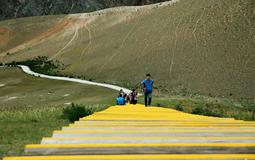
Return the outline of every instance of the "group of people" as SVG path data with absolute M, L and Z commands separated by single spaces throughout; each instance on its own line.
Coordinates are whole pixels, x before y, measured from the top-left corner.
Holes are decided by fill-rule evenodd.
M 153 86 L 154 82 L 151 78 L 151 76 L 150 74 L 146 74 L 146 79 L 141 82 L 141 86 L 144 94 L 144 103 L 146 107 L 151 105 L 152 99 Z M 128 103 L 131 104 L 137 104 L 138 98 L 138 94 L 136 90 L 137 89 L 133 89 L 131 93 L 129 94 L 127 94 L 121 89 L 118 96 L 116 100 L 117 105 L 124 105 Z
M 127 94 L 121 89 L 117 98 L 117 105 L 124 105 L 128 103 L 131 104 L 136 104 L 137 102 L 137 97 L 138 95 L 135 89 L 134 88 L 130 94 Z

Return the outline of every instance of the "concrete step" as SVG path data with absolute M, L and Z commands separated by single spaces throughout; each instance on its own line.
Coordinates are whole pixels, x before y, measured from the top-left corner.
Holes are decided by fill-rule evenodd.
M 45 137 L 41 140 L 48 139 L 65 140 L 78 140 L 76 139 L 84 140 L 108 140 L 115 139 L 113 140 L 131 139 L 135 139 L 142 140 L 147 139 L 156 140 L 160 140 L 175 139 L 173 140 L 180 139 L 192 139 L 199 140 L 201 139 L 206 140 L 210 139 L 208 140 L 255 140 L 255 137 L 236 137 L 201 137 L 187 137 L 183 136 L 183 137 L 178 136 L 174 136 L 170 137 L 165 136 L 159 137 L 161 136 L 143 137 L 130 137 L 116 136 L 114 137 Z
M 117 130 L 113 129 L 111 130 L 109 129 L 105 130 L 101 129 L 96 130 L 80 129 L 81 130 L 76 129 L 62 130 L 55 131 L 52 133 L 184 133 L 182 132 L 190 133 L 197 132 L 212 133 L 210 132 L 216 133 L 214 132 L 221 133 L 254 133 L 255 135 L 255 130 L 253 129 L 224 129 L 226 128 L 220 129 L 214 129 L 210 128 L 204 129 L 191 128 L 187 129 L 180 128 L 174 129 L 175 128 L 165 129 L 147 129 L 139 128 L 141 129 L 130 130 L 132 129 Z
M 194 118 L 189 116 L 183 117 L 182 116 L 176 117 L 171 117 L 171 115 L 167 114 L 156 114 L 148 113 L 150 114 L 136 113 L 130 113 L 132 114 L 126 113 L 108 113 L 104 112 L 102 113 L 97 113 L 91 116 L 85 117 L 86 118 L 81 118 L 80 121 L 87 120 L 116 120 L 134 120 L 158 120 L 165 121 L 163 120 L 174 121 L 172 122 L 177 121 L 181 119 L 181 120 L 186 121 L 192 120 L 197 121 L 210 121 L 229 122 L 233 122 L 234 120 L 235 119 L 213 118 L 204 118 L 198 117 L 200 118 Z M 236 121 L 239 122 L 243 122 L 241 121 Z
M 115 130 L 113 131 L 132 130 L 130 131 L 134 130 L 138 131 L 142 130 L 151 131 L 157 130 L 159 131 L 182 130 L 210 130 L 221 131 L 228 130 L 235 131 L 233 130 L 250 131 L 255 131 L 255 127 L 219 127 L 183 127 L 160 127 L 155 129 L 155 127 L 144 127 L 142 126 L 138 128 L 136 127 L 100 127 L 102 128 L 96 127 L 91 127 L 73 126 L 69 126 L 67 127 L 62 127 L 62 130 L 74 130 L 91 131 L 105 131 L 110 130 L 108 131 Z
M 131 120 L 121 119 L 124 117 L 118 117 L 119 119 L 120 120 L 108 119 L 102 121 L 116 121 L 122 122 L 129 121 L 138 121 L 136 120 L 143 121 L 179 121 L 181 120 L 186 121 L 190 119 L 195 120 L 220 121 L 226 122 L 230 121 L 243 122 L 254 122 L 252 121 L 237 120 L 233 118 L 214 117 L 212 116 L 195 115 L 186 113 L 185 114 L 179 113 L 171 114 L 167 113 L 159 114 L 150 112 L 146 113 L 148 111 L 140 112 L 132 112 L 134 111 L 126 112 L 128 111 L 110 113 L 106 111 L 103 112 L 105 113 L 99 112 L 98 112 L 92 115 L 85 117 L 80 118 L 79 122 L 80 121 L 86 121 L 95 122 L 101 121 L 103 120 L 99 119 L 94 118 L 97 116 L 98 117 L 107 116 L 109 115 L 114 117 L 116 114 L 121 115 L 126 117 L 133 116 L 139 116 L 142 118 L 143 118 L 144 115 L 146 118 L 144 119 L 129 119 Z M 148 119 L 147 120 L 147 116 L 152 116 L 157 119 Z M 163 115 L 166 117 L 162 118 L 162 116 Z
M 169 127 L 192 127 L 190 128 L 197 127 L 223 127 L 227 128 L 232 127 L 240 128 L 244 127 L 255 128 L 255 125 L 245 124 L 210 124 L 206 123 L 194 124 L 159 124 L 99 124 L 95 125 L 87 124 L 75 123 L 77 124 L 70 124 L 69 127 L 82 127 L 86 128 L 86 127 L 90 128 L 92 127 L 97 128 L 108 127 L 113 128 L 119 127 L 132 128 L 148 127 L 152 127 L 156 129 L 160 128 Z
M 233 121 L 225 122 L 205 121 L 184 121 L 166 122 L 156 122 L 158 121 L 143 122 L 137 121 L 137 123 L 132 121 L 133 122 L 127 121 L 129 122 L 119 122 L 121 123 L 116 122 L 112 122 L 102 121 L 99 123 L 89 123 L 86 121 L 78 121 L 73 124 L 84 125 L 91 125 L 95 126 L 102 125 L 124 125 L 122 126 L 131 125 L 198 125 L 202 124 L 213 125 L 230 125 L 243 126 L 241 125 L 248 126 L 246 125 L 255 127 L 255 123 L 245 122 L 237 122 Z
M 7 157 L 2 160 L 198 160 L 196 159 L 203 160 L 207 160 L 211 159 L 216 160 L 255 160 L 255 154 L 162 154 L 158 155 L 152 154 L 147 154 L 143 155 L 77 155 L 69 156 L 71 155 L 65 156 L 34 156 L 14 157 Z
M 221 133 L 213 132 L 209 133 L 203 132 L 190 132 L 176 133 L 178 132 L 172 133 L 168 133 L 170 132 L 164 133 L 159 133 L 161 132 L 155 133 L 157 132 L 153 133 L 77 133 L 64 133 L 59 132 L 57 133 L 53 133 L 53 137 L 114 137 L 118 136 L 129 137 L 145 137 L 158 136 L 160 137 L 165 136 L 169 137 L 176 136 L 183 136 L 188 137 L 186 136 L 202 137 L 200 136 L 207 137 L 213 137 L 217 136 L 221 137 L 232 136 L 230 137 L 237 136 L 244 137 L 251 136 L 255 136 L 255 133 Z
M 96 119 L 99 121 L 132 121 L 136 120 L 141 121 L 141 120 L 146 121 L 144 120 L 151 121 L 163 121 L 174 122 L 178 122 L 183 121 L 183 122 L 191 120 L 196 121 L 208 122 L 212 121 L 219 122 L 238 122 L 243 123 L 245 122 L 240 120 L 236 121 L 233 119 L 207 118 L 194 118 L 184 117 L 186 118 L 181 117 L 169 118 L 169 115 L 165 114 L 161 114 L 156 116 L 151 114 L 131 114 L 125 113 L 127 114 L 119 113 L 96 113 L 93 117 L 87 116 L 89 117 L 81 118 L 80 117 L 80 121 L 87 121 L 87 120 L 91 121 L 95 120 L 94 118 L 95 116 L 99 117 Z
M 203 136 L 207 137 L 214 136 L 241 136 L 239 137 L 246 136 L 255 136 L 255 131 L 253 130 L 230 130 L 226 129 L 220 130 L 209 130 L 211 129 L 203 130 L 191 129 L 185 130 L 181 129 L 175 130 L 160 130 L 156 129 L 152 130 L 143 130 L 145 129 L 137 130 L 130 130 L 126 129 L 128 130 L 66 130 L 54 131 L 53 133 L 53 137 L 101 137 L 116 136 L 133 137 L 137 137 L 160 136 L 158 137 L 165 136 L 194 136 Z
M 41 142 L 41 144 L 98 144 L 117 143 L 132 143 L 130 144 L 139 143 L 255 143 L 255 139 L 241 139 L 243 140 L 235 139 L 230 139 L 226 140 L 222 139 L 221 140 L 213 139 L 170 139 L 127 139 L 118 140 L 114 139 L 100 139 L 102 140 L 94 139 L 75 139 L 77 140 L 72 139 L 60 140 L 52 138 L 53 139 L 43 139 Z
M 138 143 L 134 144 L 126 143 L 107 143 L 105 144 L 45 144 L 31 145 L 27 145 L 25 151 L 29 155 L 62 155 L 81 154 L 79 155 L 88 154 L 92 155 L 97 154 L 179 154 L 204 154 L 208 153 L 213 154 L 229 154 L 233 153 L 244 154 L 255 154 L 255 143 Z

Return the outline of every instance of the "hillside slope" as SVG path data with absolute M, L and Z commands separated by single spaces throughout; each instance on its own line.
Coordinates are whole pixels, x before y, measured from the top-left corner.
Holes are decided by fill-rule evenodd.
M 126 5 L 144 5 L 165 1 L 167 0 L 36 0 L 38 1 L 32 0 L 1 0 L 0 3 L 0 20 L 2 19 L 33 16 L 51 15 L 62 14 L 79 13 L 90 12 L 102 9 L 107 8 Z
M 144 74 L 150 72 L 161 92 L 183 92 L 204 94 L 216 96 L 232 96 L 236 98 L 255 98 L 255 54 L 255 2 L 251 0 L 207 0 L 182 0 L 173 4 L 169 2 L 147 6 L 133 7 L 121 7 L 85 14 L 76 14 L 65 16 L 55 16 L 35 18 L 26 18 L 0 22 L 0 36 L 6 39 L 0 43 L 0 57 L 2 61 L 16 61 L 44 55 L 48 56 L 52 59 L 58 59 L 68 66 L 62 73 L 83 76 L 87 78 L 132 87 L 144 78 Z

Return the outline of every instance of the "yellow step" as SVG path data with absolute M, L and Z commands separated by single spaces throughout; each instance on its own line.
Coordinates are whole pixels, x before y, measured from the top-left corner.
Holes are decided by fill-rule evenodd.
M 67 140 L 67 144 L 32 144 L 26 145 L 25 153 L 34 156 L 28 157 L 6 157 L 4 160 L 94 160 L 153 160 L 199 159 L 203 160 L 214 159 L 243 159 L 255 159 L 255 143 L 250 143 L 255 140 L 255 126 L 255 122 L 247 122 L 230 118 L 221 118 L 198 115 L 194 115 L 170 109 L 155 107 L 145 107 L 142 105 L 130 105 L 126 106 L 113 106 L 105 110 L 83 118 L 67 127 L 63 127 L 63 131 L 54 131 L 55 136 L 51 138 L 46 137 L 42 140 Z M 181 143 L 159 143 L 160 141 L 149 143 L 143 140 L 173 140 L 171 139 L 181 140 Z M 199 142 L 185 143 L 189 140 L 222 140 L 216 142 L 204 143 Z M 105 142 L 104 140 L 124 140 L 139 140 L 134 143 L 128 143 L 121 141 L 109 141 Z M 68 140 L 83 140 L 84 143 L 72 144 Z M 245 141 L 238 141 L 238 143 L 230 143 L 224 140 L 247 140 Z M 102 140 L 97 142 L 89 143 L 85 140 Z M 174 136 L 165 136 L 172 132 Z M 94 154 L 108 154 L 106 155 L 92 155 Z M 202 136 L 204 132 L 208 137 Z M 208 127 L 208 129 L 202 128 L 198 127 Z M 65 156 L 62 154 L 71 154 Z M 197 136 L 191 137 L 192 134 Z M 138 135 L 143 135 L 144 137 Z
M 127 128 L 125 129 L 134 128 L 141 128 L 141 127 L 146 129 L 155 128 L 153 129 L 168 128 L 206 128 L 216 128 L 220 129 L 224 128 L 229 129 L 243 129 L 241 128 L 250 129 L 255 129 L 255 126 L 251 126 L 247 125 L 248 126 L 243 125 L 239 126 L 240 125 L 234 126 L 236 125 L 210 125 L 206 124 L 188 125 L 154 125 L 150 126 L 146 125 L 139 125 L 135 126 L 129 125 L 110 125 L 101 125 L 101 127 L 98 127 L 98 125 L 75 124 L 71 124 L 68 126 L 62 128 L 82 128 L 86 129 L 91 128 L 91 129 L 96 128 L 117 128 L 115 129 L 122 128 Z
M 73 148 L 98 147 L 198 147 L 202 146 L 213 147 L 255 147 L 255 143 L 144 143 L 138 144 L 140 143 L 132 144 L 125 143 L 117 144 L 109 144 L 105 143 L 107 144 L 63 144 L 34 144 L 26 145 L 26 148 L 68 148 Z
M 157 107 L 145 107 L 141 105 L 129 105 L 125 106 L 114 106 L 107 109 L 106 110 L 81 119 L 82 120 L 100 120 L 103 116 L 104 120 L 130 120 L 146 120 L 144 119 L 153 120 L 175 120 L 184 119 L 189 120 L 193 119 L 204 120 L 225 121 L 234 121 L 234 119 L 232 118 L 223 118 L 211 117 L 199 115 L 194 115 L 177 111 L 172 109 L 161 108 Z M 120 116 L 115 117 L 116 114 Z
M 212 130 L 208 129 L 209 130 L 202 130 L 190 129 L 184 130 L 180 129 L 176 130 L 157 130 L 153 129 L 155 130 L 67 130 L 55 131 L 52 133 L 57 134 L 66 134 L 64 133 L 71 134 L 77 134 L 82 133 L 80 134 L 87 133 L 195 133 L 193 132 L 198 133 L 254 133 L 255 135 L 255 130 L 227 130 L 229 129 L 215 130 L 216 129 Z
M 128 139 L 137 140 L 142 140 L 146 139 L 155 140 L 160 140 L 177 139 L 181 139 L 187 140 L 191 139 L 196 140 L 255 140 L 255 137 L 194 137 L 196 136 L 190 137 L 179 137 L 174 136 L 170 137 L 169 136 L 151 137 L 132 137 L 118 136 L 120 137 L 115 136 L 113 137 L 44 137 L 43 140 L 105 140 L 109 139 L 114 140 L 123 140 L 121 139 L 130 140 Z
M 140 127 L 150 127 L 157 128 L 174 127 L 250 127 L 255 128 L 255 125 L 251 125 L 247 124 L 248 125 L 230 124 L 217 124 L 199 123 L 194 123 L 186 124 L 182 123 L 168 124 L 94 124 L 96 125 L 91 124 L 75 123 L 76 124 L 72 124 L 68 125 L 71 127 L 75 126 L 80 127 L 86 127 L 84 128 L 94 127 L 98 128 L 103 127 Z
M 255 154 L 163 154 L 159 155 L 84 155 L 64 156 L 41 156 L 21 157 L 7 157 L 2 160 L 149 160 L 147 159 L 154 160 L 182 160 L 184 159 L 189 160 L 189 159 L 196 160 L 198 159 L 203 160 L 214 159 L 224 160 L 228 159 L 243 160 L 254 160 L 255 158 Z

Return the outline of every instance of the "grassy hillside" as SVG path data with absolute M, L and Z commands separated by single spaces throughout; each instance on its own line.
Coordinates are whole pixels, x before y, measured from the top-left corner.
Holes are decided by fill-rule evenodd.
M 31 42 L 37 42 L 37 43 L 45 39 L 54 33 L 57 33 L 59 30 L 64 29 L 62 28 L 68 24 L 64 21 L 60 21 L 63 23 L 58 23 L 58 21 L 62 20 L 63 16 L 46 16 L 48 17 L 26 18 L 15 19 L 7 21 L 6 21 L 0 25 L 0 48 L 1 46 L 0 52 L 11 49 L 17 46 L 18 45 L 22 44 L 31 40 L 34 40 Z M 29 45 L 25 45 L 21 47 L 24 48 L 29 49 Z
M 251 0 L 181 0 L 174 4 L 155 5 L 142 7 L 121 7 L 88 14 L 75 14 L 62 17 L 57 16 L 43 17 L 50 20 L 38 22 L 36 17 L 28 23 L 26 18 L 15 21 L 0 21 L 0 28 L 8 28 L 12 32 L 23 31 L 26 25 L 46 26 L 47 30 L 30 30 L 25 41 L 19 41 L 21 35 L 11 34 L 10 41 L 0 47 L 1 52 L 0 56 L 3 61 L 17 61 L 43 55 L 48 56 L 52 59 L 57 59 L 67 65 L 63 73 L 77 75 L 98 81 L 120 84 L 131 88 L 144 78 L 144 74 L 150 72 L 153 76 L 156 85 L 159 89 L 157 93 L 194 93 L 215 96 L 221 96 L 239 98 L 255 98 L 254 82 L 255 72 L 255 29 L 255 14 L 254 10 L 255 2 Z M 62 26 L 64 21 L 68 25 L 52 33 L 52 29 Z M 16 47 L 12 46 L 11 40 L 16 43 Z M 50 34 L 45 39 L 43 34 Z M 44 40 L 38 40 L 41 36 Z M 38 32 L 42 34 L 33 34 Z M 13 47 L 5 47 L 9 45 Z
M 25 107 L 33 108 L 33 106 L 39 107 L 58 106 L 66 106 L 72 103 L 97 104 L 112 104 L 117 93 L 118 92 L 112 90 L 93 86 L 62 81 L 50 80 L 31 76 L 27 75 L 20 70 L 15 68 L 0 68 L 0 90 L 1 88 L 0 97 L 0 111 L 13 110 L 21 110 Z
M 19 155 L 24 152 L 24 144 L 36 143 L 40 143 L 42 137 L 51 135 L 53 130 L 58 129 L 65 125 L 71 123 L 66 119 L 67 115 L 63 116 L 65 108 L 69 107 L 71 103 L 81 104 L 89 109 L 96 110 L 102 109 L 113 104 L 114 102 L 114 98 L 117 93 L 111 90 L 93 86 L 89 86 L 82 84 L 44 79 L 26 75 L 20 70 L 16 68 L 4 68 L 0 67 L 0 146 L 0 158 L 5 155 Z

